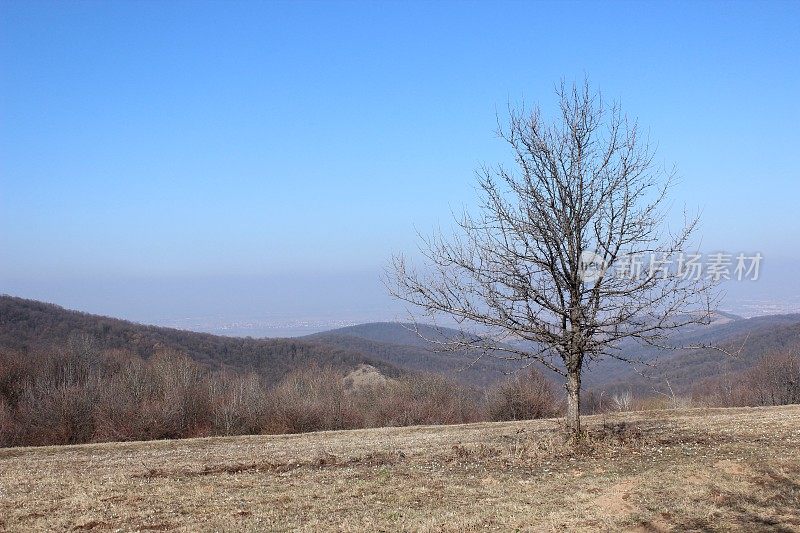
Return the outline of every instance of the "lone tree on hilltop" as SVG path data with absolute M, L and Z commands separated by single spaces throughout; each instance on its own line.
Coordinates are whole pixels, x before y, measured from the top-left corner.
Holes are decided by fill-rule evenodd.
M 456 217 L 456 231 L 451 237 L 439 233 L 421 240 L 426 266 L 418 271 L 401 255 L 394 257 L 388 286 L 394 296 L 421 309 L 432 321 L 442 314 L 457 320 L 465 334 L 441 344 L 445 349 L 477 349 L 486 356 L 537 361 L 564 377 L 567 402 L 566 425 L 570 438 L 580 439 L 580 394 L 582 370 L 588 362 L 607 356 L 633 363 L 645 363 L 625 356 L 617 347 L 623 339 L 633 339 L 649 346 L 667 346 L 670 331 L 690 324 L 707 323 L 712 314 L 711 280 L 700 276 L 687 276 L 679 262 L 697 224 L 697 217 L 687 217 L 678 232 L 669 232 L 664 222 L 666 197 L 674 175 L 653 165 L 654 150 L 616 105 L 605 106 L 600 96 L 585 83 L 558 87 L 559 107 L 558 119 L 547 123 L 540 110 L 510 109 L 508 122 L 498 134 L 513 149 L 516 171 L 501 166 L 481 168 L 477 174 L 481 193 L 480 212 Z

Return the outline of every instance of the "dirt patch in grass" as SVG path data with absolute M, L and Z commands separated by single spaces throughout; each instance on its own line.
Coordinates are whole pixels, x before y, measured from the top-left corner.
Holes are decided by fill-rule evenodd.
M 151 468 L 143 472 L 133 474 L 132 477 L 143 479 L 191 477 L 196 476 L 207 476 L 223 474 L 238 474 L 247 472 L 279 474 L 302 468 L 319 469 L 324 468 L 393 465 L 405 458 L 405 454 L 401 451 L 394 452 L 372 452 L 363 456 L 353 457 L 343 460 L 331 453 L 326 453 L 313 460 L 307 461 L 274 462 L 264 461 L 245 463 L 221 464 L 207 465 L 200 469 L 180 469 L 168 470 L 161 468 Z

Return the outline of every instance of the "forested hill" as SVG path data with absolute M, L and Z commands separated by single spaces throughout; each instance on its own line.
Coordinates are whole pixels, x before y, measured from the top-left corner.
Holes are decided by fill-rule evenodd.
M 228 337 L 139 324 L 123 320 L 68 310 L 52 304 L 8 296 L 0 296 L 0 350 L 28 353 L 32 355 L 63 346 L 73 334 L 86 333 L 96 339 L 101 349 L 119 349 L 129 351 L 147 359 L 160 350 L 173 350 L 185 353 L 192 359 L 213 369 L 228 368 L 257 371 L 274 383 L 291 371 L 309 364 L 349 371 L 364 363 L 373 366 L 386 376 L 393 377 L 410 372 L 428 372 L 440 374 L 468 384 L 487 385 L 504 378 L 512 367 L 504 362 L 489 358 L 475 362 L 473 355 L 433 353 L 433 347 L 406 326 L 395 323 L 365 324 L 301 338 L 283 339 L 260 339 Z M 439 330 L 422 325 L 428 338 L 457 333 L 446 329 Z
M 373 322 L 339 328 L 311 335 L 306 338 L 316 338 L 327 337 L 332 335 L 354 337 L 385 344 L 426 348 L 431 349 L 435 348 L 431 341 L 443 341 L 464 335 L 460 330 L 443 327 L 435 327 L 430 325 L 393 322 Z
M 689 393 L 696 384 L 724 373 L 736 374 L 754 366 L 765 356 L 800 350 L 800 314 L 762 316 L 747 319 L 719 312 L 711 325 L 688 328 L 674 333 L 669 342 L 676 346 L 690 346 L 709 345 L 720 347 L 735 355 L 731 356 L 714 349 L 662 350 L 642 346 L 628 341 L 620 346 L 622 355 L 658 363 L 653 369 L 638 369 L 651 375 L 651 379 L 645 379 L 628 364 L 614 359 L 607 359 L 589 365 L 584 374 L 584 383 L 588 389 L 607 390 L 631 389 L 640 395 L 652 394 L 654 385 L 664 385 L 666 378 L 678 392 Z M 324 343 L 371 354 L 383 361 L 413 369 L 422 369 L 451 375 L 463 381 L 483 385 L 502 378 L 513 366 L 496 359 L 484 358 L 472 364 L 474 359 L 466 355 L 440 354 L 432 352 L 435 347 L 424 339 L 441 339 L 461 334 L 455 330 L 419 325 L 421 336 L 408 324 L 392 323 L 370 323 L 341 328 L 305 337 Z
M 754 366 L 764 357 L 785 353 L 798 353 L 800 349 L 800 314 L 787 314 L 721 321 L 711 325 L 675 333 L 668 342 L 674 346 L 711 346 L 722 348 L 726 353 L 715 348 L 697 349 L 663 350 L 641 346 L 629 341 L 621 345 L 623 355 L 642 359 L 656 365 L 652 368 L 639 370 L 652 379 L 645 379 L 628 364 L 614 359 L 608 359 L 590 366 L 584 377 L 584 384 L 590 388 L 614 390 L 619 389 L 632 389 L 641 394 L 651 392 L 654 385 L 664 386 L 667 379 L 677 392 L 687 393 L 697 384 L 708 378 L 714 378 L 724 374 L 736 374 Z
M 344 349 L 366 353 L 386 363 L 412 371 L 438 373 L 468 384 L 486 386 L 506 378 L 515 369 L 524 366 L 526 362 L 515 362 L 503 360 L 495 357 L 483 356 L 478 351 L 452 352 L 442 352 L 436 342 L 463 336 L 462 332 L 452 329 L 421 324 L 414 326 L 400 323 L 378 322 L 346 327 L 311 335 L 303 338 Z
M 243 370 L 253 369 L 272 382 L 276 382 L 293 369 L 312 363 L 344 370 L 350 370 L 362 364 L 372 365 L 388 376 L 397 376 L 403 373 L 400 369 L 379 359 L 374 359 L 363 353 L 306 339 L 267 339 L 235 338 L 139 324 L 123 320 L 68 310 L 52 304 L 3 295 L 0 298 L 0 352 L 21 352 L 33 355 L 65 345 L 70 336 L 80 333 L 88 333 L 97 341 L 101 349 L 120 349 L 133 352 L 144 358 L 148 358 L 160 350 L 175 350 L 186 354 L 192 359 L 213 369 L 228 368 Z
M 434 347 L 407 325 L 396 323 L 373 323 L 347 327 L 300 338 L 284 339 L 261 339 L 228 337 L 138 324 L 122 320 L 67 310 L 55 305 L 9 296 L 0 296 L 0 356 L 4 352 L 28 353 L 32 356 L 65 345 L 72 334 L 87 333 L 97 341 L 101 349 L 123 349 L 147 359 L 160 350 L 176 350 L 213 369 L 228 368 L 240 370 L 253 369 L 275 383 L 291 371 L 309 364 L 349 371 L 363 364 L 374 366 L 385 376 L 394 377 L 404 373 L 433 372 L 470 384 L 484 386 L 503 379 L 515 367 L 510 363 L 488 357 L 476 360 L 476 354 L 435 353 Z M 631 344 L 622 347 L 625 353 L 651 359 L 659 355 L 660 363 L 654 372 L 669 378 L 672 385 L 683 391 L 689 391 L 695 383 L 725 371 L 741 371 L 754 365 L 764 356 L 784 350 L 800 349 L 800 315 L 780 315 L 759 318 L 721 320 L 713 325 L 680 333 L 674 341 L 677 345 L 712 344 L 742 350 L 739 357 L 731 358 L 713 350 L 690 350 L 657 354 Z M 652 384 L 643 380 L 626 364 L 611 359 L 587 368 L 584 381 L 588 388 L 605 389 L 634 389 L 643 393 L 653 388 Z M 431 339 L 459 334 L 456 330 L 421 325 L 423 337 Z

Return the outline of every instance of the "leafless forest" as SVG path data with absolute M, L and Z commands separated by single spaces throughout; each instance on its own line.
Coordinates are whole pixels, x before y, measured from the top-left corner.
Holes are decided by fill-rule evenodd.
M 274 382 L 256 371 L 214 370 L 174 350 L 163 350 L 146 359 L 123 349 L 100 350 L 90 336 L 72 336 L 65 347 L 44 348 L 23 354 L 4 350 L 0 356 L 0 446 L 66 444 L 224 435 L 292 433 L 325 430 L 429 424 L 451 424 L 496 420 L 521 420 L 562 415 L 565 403 L 561 390 L 536 369 L 518 373 L 487 388 L 466 385 L 436 374 L 409 373 L 388 379 L 371 367 L 362 381 L 357 370 L 348 372 L 340 368 L 304 365 Z M 590 413 L 702 406 L 756 406 L 800 403 L 800 358 L 786 350 L 764 355 L 756 365 L 742 372 L 725 374 L 699 382 L 691 394 L 678 396 L 662 395 L 639 397 L 624 390 L 604 397 L 593 390 L 584 401 L 584 414 Z

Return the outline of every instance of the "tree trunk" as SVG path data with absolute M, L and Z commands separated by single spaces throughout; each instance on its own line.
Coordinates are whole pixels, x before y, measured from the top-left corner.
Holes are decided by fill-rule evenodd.
M 569 370 L 565 387 L 567 394 L 567 403 L 566 424 L 567 436 L 573 442 L 577 442 L 580 438 L 581 433 L 580 422 L 580 368 Z

